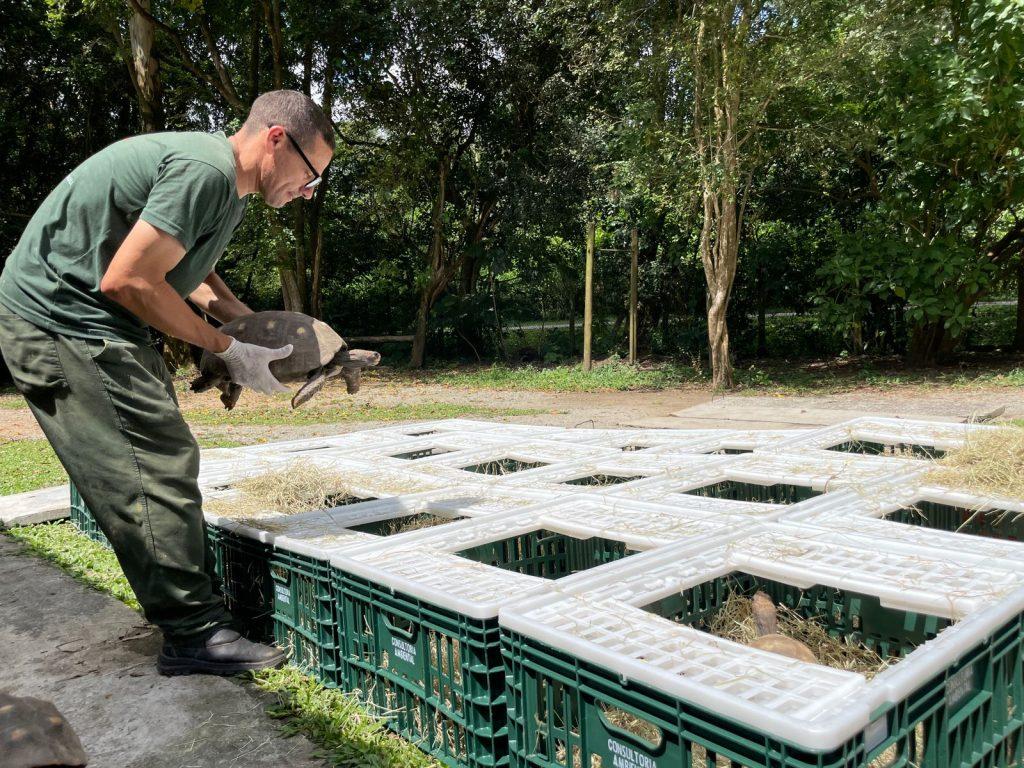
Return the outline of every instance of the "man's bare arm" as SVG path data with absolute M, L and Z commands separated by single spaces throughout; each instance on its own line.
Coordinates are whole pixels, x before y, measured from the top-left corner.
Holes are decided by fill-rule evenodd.
M 166 334 L 215 352 L 223 352 L 231 344 L 231 338 L 216 329 L 193 312 L 166 280 L 166 274 L 184 258 L 185 248 L 174 237 L 142 220 L 138 220 L 115 254 L 101 281 L 100 288 L 104 295 L 127 309 L 141 320 Z
M 215 272 L 211 271 L 204 281 L 188 298 L 205 313 L 214 317 L 223 323 L 229 322 L 239 317 L 254 313 L 251 309 L 235 296 L 228 286 Z

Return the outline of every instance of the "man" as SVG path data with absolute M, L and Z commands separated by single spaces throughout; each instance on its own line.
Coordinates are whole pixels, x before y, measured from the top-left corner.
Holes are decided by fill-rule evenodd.
M 291 345 L 275 350 L 239 342 L 225 335 L 191 311 L 184 298 L 224 323 L 249 312 L 213 270 L 243 215 L 248 194 L 260 194 L 272 208 L 312 194 L 334 152 L 332 124 L 308 97 L 295 91 L 274 91 L 259 97 L 238 134 L 164 133 L 122 139 L 86 160 L 59 184 L 36 211 L 0 275 L 0 353 L 55 451 L 112 546 L 146 614 L 165 634 L 157 666 L 164 674 L 230 674 L 280 665 L 286 656 L 279 648 L 249 642 L 231 629 L 204 530 L 198 481 L 199 449 L 179 411 L 171 378 L 150 340 L 147 325 L 221 356 L 235 382 L 266 394 L 287 390 L 269 372 L 268 363 L 291 354 Z

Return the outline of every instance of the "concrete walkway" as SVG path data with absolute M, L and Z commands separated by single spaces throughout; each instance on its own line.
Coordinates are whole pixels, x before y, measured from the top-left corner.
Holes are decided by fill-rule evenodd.
M 159 631 L 144 623 L 140 616 L 116 600 L 88 588 L 39 558 L 24 554 L 22 544 L 0 534 L 0 688 L 15 695 L 29 695 L 52 700 L 78 734 L 90 759 L 89 768 L 227 768 L 231 767 L 322 768 L 324 761 L 313 757 L 315 747 L 303 737 L 280 737 L 279 724 L 264 714 L 265 701 L 259 692 L 234 680 L 202 676 L 166 678 L 155 673 L 155 656 L 162 641 Z
M 967 392 L 935 398 L 922 395 L 889 394 L 884 392 L 846 393 L 830 396 L 717 395 L 707 400 L 662 416 L 628 419 L 628 425 L 647 428 L 706 429 L 809 429 L 830 425 L 865 416 L 947 422 L 984 421 L 995 416 L 1008 419 L 1024 416 L 1024 398 L 1014 390 L 993 392 Z

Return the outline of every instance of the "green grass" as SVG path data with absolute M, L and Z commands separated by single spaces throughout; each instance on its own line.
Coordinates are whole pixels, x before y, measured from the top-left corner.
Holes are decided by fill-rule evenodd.
M 830 395 L 861 389 L 889 390 L 895 388 L 915 388 L 925 391 L 939 389 L 979 389 L 1019 387 L 1024 385 L 1024 368 L 980 364 L 968 367 L 912 368 L 888 361 L 875 361 L 851 362 L 840 358 L 830 361 L 794 363 L 789 365 L 775 361 L 735 367 L 734 377 L 738 386 L 736 394 Z
M 432 768 L 441 764 L 425 755 L 411 744 L 392 735 L 356 701 L 354 696 L 335 689 L 327 689 L 292 666 L 283 669 L 257 673 L 253 676 L 258 687 L 275 694 L 277 701 L 267 711 L 271 716 L 285 718 L 284 730 L 287 734 L 302 733 L 327 751 L 332 765 L 356 768 Z
M 497 417 L 531 415 L 541 411 L 526 409 L 498 408 L 442 403 L 418 403 L 389 406 L 355 405 L 315 407 L 309 406 L 294 410 L 270 408 L 256 409 L 240 408 L 230 411 L 220 408 L 194 408 L 184 412 L 186 420 L 191 424 L 202 426 L 246 425 L 253 426 L 305 425 L 331 423 L 385 421 L 432 420 L 473 416 Z
M 201 449 L 213 448 L 233 448 L 252 444 L 251 442 L 241 441 L 220 435 L 200 437 L 196 439 Z
M 321 748 L 332 765 L 356 768 L 440 768 L 441 764 L 427 757 L 411 744 L 389 733 L 377 719 L 358 703 L 353 695 L 326 688 L 294 667 L 257 673 L 251 677 L 257 687 L 274 695 L 267 714 L 282 720 L 282 729 L 285 735 L 303 733 Z M 111 595 L 139 612 L 140 607 L 112 551 L 86 538 L 68 521 L 10 529 L 6 533 L 25 544 L 32 553 L 52 562 L 88 586 Z
M 63 468 L 46 439 L 25 439 L 0 444 L 0 496 L 34 490 L 60 484 L 68 479 Z M 216 448 L 244 446 L 245 442 L 221 436 L 199 438 L 199 443 L 202 448 Z
M 29 439 L 0 443 L 0 495 L 13 494 L 59 484 L 66 481 L 66 474 L 46 439 Z
M 662 363 L 650 368 L 642 368 L 614 361 L 585 372 L 581 365 L 565 365 L 546 367 L 536 367 L 529 365 L 518 367 L 499 365 L 483 368 L 431 372 L 426 374 L 433 383 L 469 388 L 511 390 L 532 390 L 558 392 L 583 392 L 645 390 L 658 390 L 700 381 L 700 375 L 690 366 L 668 363 Z
M 27 403 L 24 397 L 12 386 L 0 387 L 0 410 L 27 408 Z
M 32 552 L 54 563 L 78 580 L 97 590 L 108 593 L 136 610 L 141 610 L 133 592 L 121 570 L 113 551 L 85 537 L 68 521 L 13 528 L 8 533 L 13 537 L 25 543 Z
M 896 364 L 883 368 L 888 361 L 855 362 L 839 358 L 829 361 L 764 361 L 735 365 L 736 394 L 764 395 L 834 394 L 864 388 L 886 389 L 903 386 L 964 388 L 1024 387 L 1024 368 L 979 365 L 972 368 L 951 368 L 915 369 Z M 437 384 L 475 389 L 581 392 L 656 390 L 680 387 L 706 388 L 711 384 L 708 370 L 676 363 L 664 362 L 645 367 L 636 367 L 621 363 L 610 363 L 587 372 L 579 365 L 470 367 L 402 373 L 394 378 L 412 383 Z

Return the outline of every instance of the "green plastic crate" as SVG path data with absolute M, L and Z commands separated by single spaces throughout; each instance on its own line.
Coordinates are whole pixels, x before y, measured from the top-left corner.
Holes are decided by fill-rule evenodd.
M 644 607 L 648 611 L 677 622 L 703 629 L 714 614 L 721 609 L 733 593 L 750 599 L 759 590 L 768 594 L 776 605 L 783 605 L 804 617 L 816 617 L 824 622 L 826 630 L 834 637 L 847 637 L 859 641 L 884 658 L 901 657 L 923 643 L 933 638 L 950 623 L 947 619 L 883 607 L 877 597 L 821 586 L 805 589 L 739 572 L 700 584 Z
M 827 449 L 832 451 L 870 455 L 906 457 L 929 459 L 938 459 L 943 457 L 947 451 L 932 446 L 913 443 L 885 443 L 868 441 L 850 440 L 831 447 Z
M 334 580 L 341 659 L 339 685 L 361 692 L 363 699 L 375 705 L 391 729 L 419 745 L 423 750 L 453 768 L 489 768 L 509 765 L 505 706 L 505 682 L 497 617 L 477 620 L 336 569 Z M 620 541 L 594 537 L 583 539 L 540 529 L 457 552 L 458 556 L 536 577 L 556 579 L 634 554 Z
M 885 516 L 887 520 L 946 531 L 959 532 L 998 539 L 1017 541 L 1024 541 L 1024 518 L 1015 513 L 996 509 L 992 510 L 980 511 L 958 506 L 928 501 L 919 501 L 912 506 L 899 509 Z
M 740 501 L 779 504 L 794 504 L 821 495 L 821 492 L 807 486 L 779 483 L 768 485 L 729 480 L 727 480 L 683 491 L 682 493 L 707 497 Z
M 460 551 L 455 554 L 471 560 L 507 570 L 541 578 L 556 579 L 635 554 L 620 541 L 594 537 L 583 539 L 542 529 L 538 529 L 501 540 L 488 543 Z
M 901 702 L 877 714 L 887 726 L 867 743 L 864 732 L 829 752 L 811 751 L 670 695 L 512 631 L 503 631 L 503 654 L 507 671 L 511 766 L 518 768 L 872 768 L 1007 768 L 1021 765 L 1024 739 L 1024 621 L 1017 617 Z M 742 574 L 735 574 L 696 586 L 679 595 L 648 606 L 647 610 L 700 627 L 735 589 L 746 595 L 760 589 L 806 616 L 821 616 L 834 634 L 852 634 L 884 656 L 901 656 L 948 625 L 947 620 L 884 608 L 873 597 L 822 587 L 804 590 Z M 620 712 L 637 719 L 629 730 L 621 728 Z
M 284 550 L 274 550 L 270 560 L 270 572 L 273 590 L 273 626 L 275 643 L 289 650 L 292 663 L 308 671 L 328 686 L 335 686 L 339 680 L 338 636 L 332 587 L 331 567 L 325 562 Z
M 505 680 L 497 618 L 473 619 L 336 570 L 334 584 L 341 640 L 342 676 L 338 683 L 359 694 L 364 701 L 374 705 L 390 729 L 418 745 L 424 751 L 452 768 L 498 768 L 509 765 L 505 703 Z
M 207 538 L 213 551 L 216 572 L 220 579 L 225 602 L 235 621 L 236 629 L 252 640 L 264 642 L 273 638 L 273 582 L 270 576 L 270 546 L 212 525 L 206 524 Z
M 92 540 L 108 548 L 111 546 L 109 541 L 98 525 L 97 521 L 86 505 L 75 485 L 69 481 L 70 505 L 70 519 L 73 525 L 82 533 Z
M 548 466 L 550 462 L 533 462 L 516 459 L 509 457 L 505 457 L 481 463 L 460 467 L 464 471 L 493 476 L 503 476 L 541 467 Z

